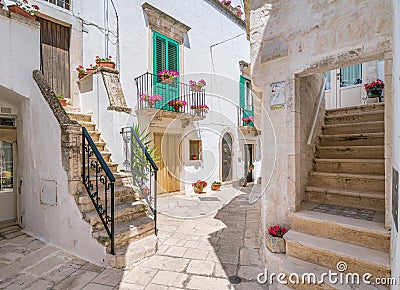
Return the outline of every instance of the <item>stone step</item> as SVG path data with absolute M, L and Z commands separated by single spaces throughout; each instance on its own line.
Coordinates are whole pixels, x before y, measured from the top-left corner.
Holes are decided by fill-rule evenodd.
M 107 165 L 112 173 L 117 173 L 118 171 L 118 165 L 120 164 L 112 162 L 107 162 L 106 161 Z M 91 167 L 90 166 L 91 175 L 94 175 L 95 173 L 95 169 Z M 101 173 L 98 174 L 103 174 L 103 172 L 102 170 Z M 88 168 L 87 164 L 85 167 L 86 168 Z
M 358 245 L 388 253 L 390 245 L 390 232 L 384 229 L 384 224 L 363 220 L 317 212 L 305 210 L 301 210 L 300 212 L 292 213 L 290 215 L 291 225 L 290 229 L 300 232 L 323 237 L 330 239 Z
M 303 260 L 326 267 L 332 270 L 336 270 L 339 262 L 345 262 L 347 265 L 347 272 L 352 273 L 361 273 L 359 274 L 369 273 L 376 278 L 389 278 L 391 273 L 389 254 L 384 252 L 344 242 L 299 232 L 294 230 L 289 230 L 284 236 L 286 243 L 286 253 L 288 256 Z
M 83 127 L 84 127 L 89 131 L 95 131 L 96 129 L 96 123 L 89 121 L 90 122 L 86 121 L 78 121 L 78 124 L 82 126 Z
M 147 207 L 142 201 L 138 200 L 137 201 L 122 203 L 124 204 L 115 205 L 114 210 L 114 224 L 116 225 L 128 222 L 144 216 L 146 215 Z M 84 214 L 84 218 L 92 227 L 94 232 L 103 231 L 104 227 L 98 214 L 96 210 L 91 211 Z
M 328 159 L 346 159 L 344 158 L 353 159 L 382 159 L 383 161 L 384 155 L 384 146 L 377 145 L 379 146 L 316 146 L 316 154 L 317 158 Z
M 90 136 L 94 142 L 100 142 L 98 141 L 102 142 L 104 140 L 101 140 L 100 135 L 101 137 L 101 133 L 98 131 L 88 131 L 88 132 Z
M 100 153 L 106 163 L 111 162 L 112 162 L 111 157 L 111 152 L 107 151 L 100 151 Z M 97 157 L 94 155 L 93 154 L 90 158 L 90 160 L 97 160 Z
M 326 135 L 320 135 L 320 145 L 323 146 L 365 146 L 384 145 L 384 135 L 383 131 L 378 133 L 374 133 L 352 134 Z
M 385 163 L 384 159 L 324 159 L 316 158 L 315 160 L 314 158 L 315 164 L 314 170 L 320 172 L 346 173 L 361 174 L 368 174 L 385 175 Z
M 115 248 L 120 248 L 133 242 L 150 235 L 154 234 L 154 220 L 148 216 L 143 216 L 131 219 L 123 223 L 115 224 Z M 110 249 L 110 239 L 106 231 L 105 230 L 94 233 L 93 232 L 93 236 L 102 244 L 106 246 L 109 253 Z
M 106 143 L 103 141 L 96 141 L 98 142 L 94 142 L 96 146 L 99 151 L 106 151 Z
M 293 289 L 309 290 L 318 289 L 331 290 L 329 289 L 337 290 L 335 289 L 346 290 L 385 290 L 390 289 L 387 287 L 367 284 L 362 281 L 362 276 L 360 276 L 360 283 L 349 284 L 343 283 L 332 283 L 326 275 L 329 271 L 337 273 L 341 273 L 335 269 L 331 269 L 312 263 L 299 259 L 292 257 L 286 256 L 280 266 L 280 271 L 288 276 L 288 277 L 294 273 L 299 277 L 299 283 L 293 283 L 288 282 L 287 286 Z M 293 282 L 296 282 L 296 279 L 292 279 Z M 302 279 L 304 279 L 305 283 L 302 283 Z M 315 274 L 315 280 L 313 275 L 311 274 Z M 326 277 L 324 279 L 320 277 Z
M 325 118 L 325 125 L 341 124 L 350 123 L 358 123 L 376 121 L 384 121 L 384 110 L 378 110 L 376 111 L 358 112 L 351 114 L 347 114 L 327 115 Z
M 335 205 L 348 207 L 352 207 L 364 209 L 380 210 L 384 210 L 385 206 L 385 199 L 384 192 L 379 192 L 360 190 L 355 190 L 339 188 L 325 187 L 312 186 L 308 186 L 306 189 L 306 193 L 310 201 L 318 203 Z
M 75 120 L 79 122 L 80 121 L 87 122 L 91 122 L 92 120 L 92 114 L 83 113 L 79 112 L 68 112 L 70 119 Z
M 349 134 L 360 133 L 373 133 L 384 132 L 384 121 L 370 121 L 372 122 L 355 123 L 341 124 L 327 125 L 323 125 L 322 130 L 322 134 L 327 135 Z
M 125 186 L 115 187 L 114 193 L 115 205 L 124 204 L 122 203 L 137 201 L 135 200 L 139 200 L 136 194 L 131 187 Z M 91 199 L 89 195 L 85 191 L 80 194 L 81 195 L 76 196 L 76 202 L 78 205 L 82 213 L 86 213 L 94 210 L 94 206 Z M 105 199 L 105 195 L 104 191 L 99 192 L 99 196 L 102 201 Z M 111 196 L 111 194 L 109 191 L 107 195 L 108 200 L 110 200 Z
M 385 186 L 385 176 L 383 175 L 352 174 L 344 173 L 339 173 L 317 172 L 310 172 L 310 181 L 311 185 L 318 186 L 327 186 L 337 188 L 349 189 L 373 191 L 384 192 Z
M 380 111 L 384 110 L 384 103 L 378 103 L 374 104 L 370 104 L 354 106 L 339 108 L 326 110 L 326 115 L 329 116 L 336 115 L 351 114 L 364 113 L 374 111 Z
M 131 242 L 127 245 L 115 249 L 115 255 L 107 254 L 107 262 L 109 266 L 116 268 L 123 268 L 131 266 L 147 257 L 154 255 L 157 251 L 158 247 L 158 238 L 154 235 L 149 235 L 139 240 Z

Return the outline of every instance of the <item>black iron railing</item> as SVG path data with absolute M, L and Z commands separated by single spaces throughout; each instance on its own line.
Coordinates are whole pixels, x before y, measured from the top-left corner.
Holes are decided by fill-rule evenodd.
M 114 249 L 114 188 L 115 178 L 89 134 L 86 128 L 82 127 L 82 178 L 84 186 L 93 203 L 94 206 L 103 224 L 111 242 L 111 254 L 115 254 Z
M 205 89 L 203 88 L 197 91 L 189 85 L 179 82 L 179 77 L 172 79 L 169 84 L 164 81 L 158 76 L 148 72 L 136 78 L 135 81 L 137 90 L 138 110 L 150 107 L 163 110 L 191 114 L 197 116 L 205 116 L 204 110 L 196 110 L 197 106 L 205 105 Z M 144 95 L 160 95 L 163 99 L 157 102 L 153 105 L 146 101 L 140 98 Z M 168 103 L 174 100 L 180 100 L 186 102 L 186 105 L 177 110 Z
M 154 219 L 155 225 L 155 233 L 157 236 L 157 174 L 158 168 L 155 162 L 136 132 L 132 127 L 126 127 L 121 130 L 124 146 L 125 159 L 123 163 L 126 172 L 131 172 L 134 187 L 138 188 L 142 199 L 148 204 Z
M 254 107 L 252 106 L 245 106 L 247 107 L 238 106 L 238 126 L 254 126 L 254 122 L 250 122 L 248 123 L 245 121 L 243 121 L 243 118 L 247 118 L 252 117 L 254 118 Z

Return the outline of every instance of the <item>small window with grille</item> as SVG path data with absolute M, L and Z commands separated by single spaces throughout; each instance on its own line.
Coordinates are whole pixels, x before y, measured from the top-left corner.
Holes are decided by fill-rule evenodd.
M 202 141 L 200 140 L 189 140 L 189 146 L 190 160 L 199 160 L 201 156 L 200 156 L 202 149 Z
M 69 10 L 70 10 L 70 0 L 44 0 L 46 1 L 53 4 L 58 6 L 59 7 Z

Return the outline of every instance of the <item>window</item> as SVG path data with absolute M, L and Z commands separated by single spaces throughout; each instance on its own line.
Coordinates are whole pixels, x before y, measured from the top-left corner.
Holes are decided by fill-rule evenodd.
M 241 75 L 240 78 L 240 102 L 241 114 L 240 118 L 242 117 L 246 118 L 251 116 L 254 117 L 253 94 L 252 96 L 251 87 L 251 81 L 247 78 Z M 253 124 L 251 121 L 250 125 L 253 126 Z
M 165 69 L 174 70 L 179 72 L 179 43 L 159 33 L 154 31 L 153 34 L 153 72 L 155 80 L 154 83 L 156 84 L 154 90 L 154 94 L 162 95 L 163 99 L 155 104 L 156 108 L 167 110 L 172 108 L 167 104 L 171 100 L 179 98 L 179 78 L 178 76 L 172 84 L 166 84 L 162 83 L 160 78 L 157 77 L 157 73 Z
M 56 5 L 60 7 L 65 9 L 70 10 L 70 0 L 45 0 L 48 2 Z
M 3 191 L 12 191 L 13 189 L 13 148 L 11 143 L 4 142 L 0 141 L 0 192 Z
M 202 141 L 200 140 L 189 140 L 189 146 L 190 160 L 198 160 L 200 159 L 200 155 L 202 150 Z
M 326 78 L 325 90 L 330 90 L 331 88 L 331 71 L 327 71 L 324 73 L 324 77 Z
M 362 64 L 358 64 L 356 65 L 343 68 L 340 69 L 340 87 L 345 87 L 360 84 L 362 83 Z

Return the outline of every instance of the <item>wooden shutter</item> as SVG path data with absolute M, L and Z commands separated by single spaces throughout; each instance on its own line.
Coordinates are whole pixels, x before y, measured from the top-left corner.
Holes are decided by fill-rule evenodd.
M 69 52 L 70 40 L 70 28 L 41 18 L 38 18 L 41 28 L 40 27 L 41 35 L 41 70 L 56 95 L 63 95 L 68 98 L 70 98 L 70 56 Z
M 169 69 L 179 71 L 179 43 L 163 35 L 153 31 L 153 73 L 156 74 L 160 71 L 164 69 Z

